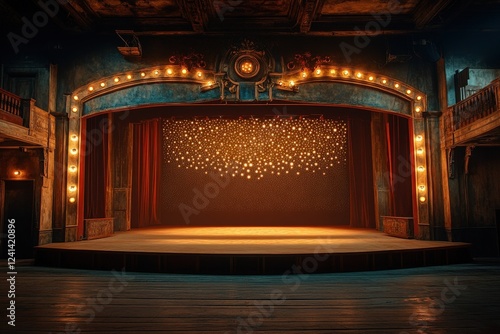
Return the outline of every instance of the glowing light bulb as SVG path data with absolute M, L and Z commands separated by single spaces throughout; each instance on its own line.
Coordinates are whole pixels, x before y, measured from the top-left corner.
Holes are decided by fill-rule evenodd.
M 417 112 L 421 112 L 421 107 L 416 107 L 415 110 Z
M 425 191 L 426 187 L 423 185 L 421 185 L 418 187 L 420 191 Z
M 170 68 L 167 69 L 167 74 L 170 75 L 173 73 L 173 70 Z
M 132 79 L 132 75 L 128 74 L 130 75 L 127 75 L 127 79 L 130 79 L 128 80 Z
M 419 101 L 422 100 L 422 96 L 417 96 L 417 100 Z
M 321 73 L 321 69 L 316 69 L 315 73 L 317 74 L 315 75 L 320 75 Z
M 409 96 L 412 92 L 409 88 L 406 92 Z
M 344 70 L 343 73 L 344 76 L 348 76 L 349 75 L 349 71 L 348 70 Z
M 420 166 L 417 168 L 419 172 L 423 172 L 425 169 L 425 167 L 424 166 Z
M 15 170 L 13 174 L 17 176 L 21 175 L 21 171 L 17 170 L 16 171 Z
M 73 148 L 70 150 L 71 154 L 76 155 L 78 152 L 79 151 L 75 148 Z
M 69 167 L 69 169 L 71 172 L 75 172 L 77 169 L 78 168 L 74 165 L 73 165 Z
M 119 82 L 120 79 L 117 77 L 115 77 L 114 80 L 115 83 Z
M 202 72 L 198 71 L 197 74 L 198 77 L 202 77 Z
M 385 79 L 383 79 L 382 82 L 383 84 L 387 84 L 387 80 Z
M 88 87 L 89 92 L 90 91 L 93 91 L 94 90 L 93 86 L 92 86 Z
M 356 72 L 356 76 L 359 80 L 360 77 L 361 79 L 363 75 L 361 74 L 363 73 L 358 72 L 357 74 Z
M 101 83 L 100 84 L 101 87 L 105 87 L 107 85 L 103 82 Z
M 294 81 L 290 81 L 289 84 L 289 86 L 293 87 L 294 85 L 295 87 L 295 82 Z
M 181 73 L 183 74 L 187 74 L 187 72 L 188 72 L 186 68 L 182 68 Z
M 80 98 L 76 95 L 74 96 L 73 97 L 74 100 L 78 100 Z
M 394 86 L 395 88 L 399 88 L 400 86 L 399 82 L 398 84 L 397 82 Z
M 417 139 L 415 140 L 419 142 L 423 140 L 423 136 L 421 135 L 417 135 L 415 139 Z
M 423 203 L 426 201 L 426 197 L 422 196 L 419 198 L 419 200 L 422 204 Z
M 373 76 L 369 76 L 369 81 L 373 81 L 374 79 L 374 77 Z
M 422 148 L 418 148 L 417 150 L 417 154 L 421 155 L 422 153 L 423 155 L 424 150 Z
M 75 134 L 74 133 L 71 137 L 72 142 L 73 141 L 77 141 L 78 140 L 78 136 Z
M 330 72 L 330 74 L 336 74 L 336 70 L 335 69 L 331 69 Z
M 75 185 L 71 185 L 70 187 L 69 185 L 69 191 L 71 192 L 75 192 L 77 188 Z
M 72 112 L 76 113 L 78 110 L 78 108 L 77 107 L 73 107 L 72 110 Z
M 69 202 L 72 203 L 73 203 L 77 200 L 73 197 L 71 197 L 70 199 L 69 197 Z
M 142 76 L 140 77 L 144 77 L 147 75 L 143 72 L 142 71 L 140 75 Z

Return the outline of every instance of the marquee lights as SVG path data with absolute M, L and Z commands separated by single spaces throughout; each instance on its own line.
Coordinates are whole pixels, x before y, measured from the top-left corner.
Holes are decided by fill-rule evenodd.
M 276 87 L 281 90 L 298 91 L 300 84 L 310 81 L 323 80 L 330 78 L 335 78 L 335 80 L 354 80 L 368 83 L 374 86 L 382 86 L 384 90 L 391 90 L 396 91 L 407 98 L 412 99 L 414 106 L 412 107 L 414 112 L 418 114 L 424 110 L 425 106 L 424 97 L 417 92 L 410 86 L 387 77 L 377 77 L 376 75 L 353 69 L 342 69 L 327 67 L 316 67 L 314 70 L 314 75 L 311 76 L 304 70 L 285 75 L 276 81 Z M 341 76 L 336 76 L 338 72 Z
M 238 145 L 243 145 L 244 149 L 235 146 L 230 150 L 209 151 L 216 146 L 207 146 L 208 152 L 201 151 L 196 155 L 187 154 L 188 150 L 179 156 L 173 157 L 170 161 L 174 167 L 192 169 L 207 173 L 215 171 L 249 179 L 259 179 L 273 175 L 300 175 L 310 173 L 327 174 L 334 172 L 335 165 L 345 163 L 347 126 L 342 121 L 324 120 L 306 118 L 299 121 L 309 122 L 313 130 L 299 146 L 298 140 L 292 141 L 296 147 L 285 145 L 284 140 L 289 141 L 296 133 L 279 124 L 291 124 L 300 120 L 268 119 L 253 120 L 249 119 L 238 120 L 216 119 L 220 122 L 252 122 L 275 122 L 285 131 L 285 135 L 268 129 L 254 139 L 247 133 L 253 126 L 245 124 L 246 131 L 241 131 L 242 138 L 236 137 Z M 79 131 L 79 120 L 78 113 L 83 111 L 84 102 L 99 94 L 120 89 L 136 84 L 147 83 L 151 81 L 169 81 L 198 83 L 202 92 L 222 86 L 213 72 L 200 69 L 188 70 L 178 65 L 158 66 L 137 71 L 131 71 L 99 79 L 77 90 L 72 94 L 69 108 L 74 114 L 70 115 L 70 124 L 75 125 L 70 129 Z M 357 69 L 334 66 L 319 66 L 310 71 L 299 71 L 292 73 L 286 73 L 274 80 L 275 88 L 297 92 L 302 83 L 313 81 L 345 81 L 379 89 L 404 98 L 410 101 L 415 119 L 422 118 L 422 111 L 426 111 L 426 98 L 424 94 L 413 87 L 395 79 Z M 426 190 L 426 161 L 423 136 L 421 141 L 414 139 L 416 156 L 417 198 L 424 207 L 426 200 L 424 195 Z M 74 137 L 70 134 L 69 139 L 75 142 L 70 145 L 68 163 L 70 172 L 66 186 L 74 186 L 74 192 L 78 183 L 77 167 L 79 162 L 78 136 Z M 329 129 L 337 128 L 337 136 L 343 133 L 343 140 L 332 136 L 328 139 L 322 139 L 317 136 L 316 126 L 322 122 L 326 124 L 330 122 L 341 122 L 335 126 L 329 125 Z M 211 122 L 216 120 L 195 120 L 194 122 Z M 76 197 L 70 197 L 68 202 L 75 203 Z M 335 144 L 334 151 L 325 148 Z M 273 134 L 273 138 L 267 141 L 263 139 Z M 212 128 L 215 133 L 224 133 Z M 200 154 L 205 160 L 200 160 Z M 416 133 L 423 133 L 422 129 Z M 169 122 L 182 122 L 173 120 Z
M 320 119 L 264 119 L 251 118 L 243 119 L 164 120 L 163 131 L 165 142 L 164 158 L 166 163 L 176 168 L 190 169 L 208 174 L 212 172 L 250 179 L 260 180 L 264 177 L 286 175 L 300 175 L 304 173 L 316 173 L 324 176 L 335 170 L 336 166 L 346 164 L 347 138 L 347 125 L 343 120 Z

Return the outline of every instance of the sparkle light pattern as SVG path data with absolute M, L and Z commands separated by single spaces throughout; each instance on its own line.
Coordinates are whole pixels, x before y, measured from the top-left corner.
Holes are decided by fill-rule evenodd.
M 207 174 L 212 172 L 250 179 L 261 179 L 268 176 L 297 175 L 304 173 L 315 173 L 324 176 L 335 171 L 336 166 L 345 166 L 347 155 L 347 123 L 343 120 L 313 118 L 279 119 L 252 118 L 236 119 L 205 119 L 185 120 L 163 119 L 164 153 L 164 162 L 179 168 L 195 170 Z

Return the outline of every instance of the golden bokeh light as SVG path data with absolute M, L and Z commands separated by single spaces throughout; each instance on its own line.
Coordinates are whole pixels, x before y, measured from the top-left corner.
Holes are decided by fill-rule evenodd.
M 190 169 L 207 174 L 212 172 L 253 180 L 258 180 L 270 175 L 300 175 L 304 173 L 316 173 L 320 175 L 327 175 L 334 172 L 336 167 L 346 165 L 347 149 L 347 123 L 342 120 L 312 118 L 282 119 L 278 118 L 268 119 L 255 118 L 235 119 L 217 119 L 178 120 L 172 119 L 163 120 L 164 150 L 164 158 L 166 163 L 178 168 Z

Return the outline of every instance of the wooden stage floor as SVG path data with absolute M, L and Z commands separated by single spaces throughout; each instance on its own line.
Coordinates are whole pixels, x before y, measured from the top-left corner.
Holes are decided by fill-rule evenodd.
M 375 230 L 344 227 L 161 227 L 138 228 L 127 232 L 118 232 L 113 237 L 68 243 L 55 243 L 36 247 L 35 263 L 41 265 L 87 269 L 120 269 L 125 267 L 129 271 L 230 274 L 279 274 L 294 264 L 299 266 L 308 262 L 309 267 L 319 272 L 335 272 L 402 268 L 467 262 L 470 258 L 469 244 L 455 242 L 411 240 L 396 238 Z

